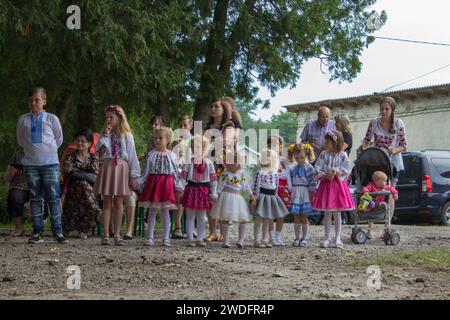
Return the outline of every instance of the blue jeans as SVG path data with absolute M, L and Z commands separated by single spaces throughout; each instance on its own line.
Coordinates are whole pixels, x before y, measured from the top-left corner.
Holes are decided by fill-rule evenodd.
M 61 216 L 60 187 L 60 167 L 58 163 L 53 165 L 35 166 L 24 166 L 24 170 L 30 194 L 30 210 L 33 227 L 33 234 L 41 234 L 44 232 L 43 209 L 44 199 L 48 203 L 53 229 L 56 234 L 62 234 Z

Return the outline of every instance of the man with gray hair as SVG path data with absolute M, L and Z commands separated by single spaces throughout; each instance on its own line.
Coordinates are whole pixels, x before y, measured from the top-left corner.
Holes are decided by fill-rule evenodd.
M 304 128 L 300 137 L 302 143 L 310 143 L 314 150 L 316 160 L 317 159 L 324 147 L 325 141 L 325 136 L 328 131 L 336 130 L 335 121 L 330 119 L 330 109 L 325 106 L 321 106 L 318 111 L 318 119 L 312 119 L 308 122 Z

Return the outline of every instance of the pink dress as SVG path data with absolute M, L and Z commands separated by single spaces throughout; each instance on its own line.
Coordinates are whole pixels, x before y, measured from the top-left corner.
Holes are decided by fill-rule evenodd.
M 338 153 L 334 153 L 324 150 L 319 156 L 315 165 L 315 178 L 321 182 L 314 196 L 313 209 L 320 211 L 350 211 L 354 209 L 355 205 L 348 186 L 347 179 L 351 171 L 348 155 L 343 151 Z M 337 173 L 333 180 L 329 180 L 324 176 L 332 170 L 333 168 Z
M 215 171 L 214 165 L 210 159 L 204 159 L 204 163 L 200 164 L 194 164 L 194 160 L 192 159 L 191 163 L 183 165 L 182 171 L 180 175 L 180 185 L 176 188 L 185 192 L 180 202 L 185 207 L 194 210 L 207 210 L 211 209 L 210 195 L 216 198 L 217 196 L 216 190 L 217 184 L 217 177 Z

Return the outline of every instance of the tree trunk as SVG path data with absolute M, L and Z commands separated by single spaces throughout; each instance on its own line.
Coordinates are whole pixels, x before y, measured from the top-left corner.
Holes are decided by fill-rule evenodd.
M 61 127 L 64 127 L 67 116 L 69 109 L 70 102 L 72 95 L 71 91 L 66 90 L 63 94 L 62 100 L 58 103 L 57 108 L 57 115 L 60 121 Z
M 223 95 L 224 88 L 224 84 L 218 72 L 222 57 L 222 48 L 225 44 L 225 29 L 227 18 L 227 14 L 229 2 L 228 0 L 218 0 L 214 12 L 214 27 L 210 31 L 208 39 L 208 43 L 206 56 L 201 78 L 199 92 L 195 105 L 194 118 L 196 120 L 201 120 L 205 123 L 208 117 L 208 111 L 209 103 L 212 99 Z
M 153 109 L 156 116 L 157 115 L 162 116 L 165 120 L 166 121 L 166 125 L 169 126 L 170 124 L 170 107 L 168 99 L 166 96 L 158 94 L 157 97 L 157 102 Z

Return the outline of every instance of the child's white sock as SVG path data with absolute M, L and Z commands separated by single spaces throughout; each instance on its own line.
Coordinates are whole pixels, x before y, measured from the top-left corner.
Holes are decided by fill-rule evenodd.
M 336 240 L 341 240 L 341 228 L 342 224 L 341 217 L 341 212 L 333 212 L 334 222 L 335 228 Z
M 228 223 L 222 222 L 221 225 L 221 232 L 223 236 L 223 242 L 224 244 L 228 244 L 229 243 L 228 230 L 229 226 Z
M 255 218 L 254 229 L 254 242 L 259 241 L 259 237 L 261 229 L 262 223 L 262 218 L 258 215 L 257 214 Z
M 239 236 L 238 241 L 241 243 L 245 242 L 244 241 L 246 225 L 246 223 L 240 223 L 239 226 Z
M 294 224 L 294 230 L 295 236 L 295 240 L 300 240 L 300 232 L 301 224 Z
M 149 239 L 154 239 L 154 230 L 156 219 L 157 209 L 155 208 L 150 208 L 149 213 L 148 220 L 148 224 L 149 236 L 148 234 Z
M 325 215 L 324 220 L 325 238 L 325 240 L 331 240 L 331 228 L 332 212 L 325 212 L 324 215 Z
M 269 227 L 269 223 L 272 223 L 272 220 L 270 219 L 263 219 L 262 236 L 263 241 L 268 242 L 269 238 L 268 239 Z
M 309 226 L 308 224 L 303 224 L 301 225 L 302 229 L 302 239 L 304 240 L 308 240 L 308 236 Z
M 280 231 L 275 231 L 274 235 L 275 239 L 276 242 L 278 242 L 276 243 L 280 245 L 282 242 L 282 238 L 281 240 L 282 234 L 282 232 Z
M 161 210 L 162 219 L 163 227 L 163 238 L 164 240 L 168 240 L 169 239 L 170 231 L 170 220 L 171 222 L 169 210 L 168 208 L 165 208 Z
M 196 211 L 197 223 L 197 240 L 202 241 L 203 241 L 204 236 L 205 232 L 205 210 L 199 210 L 201 211 Z
M 187 208 L 186 209 L 186 217 L 187 237 L 189 241 L 193 241 L 194 240 L 193 236 L 195 217 L 195 210 L 194 210 Z

